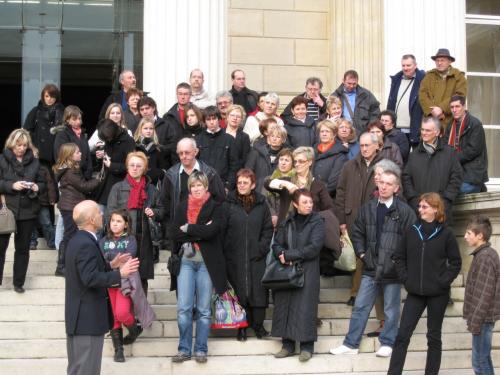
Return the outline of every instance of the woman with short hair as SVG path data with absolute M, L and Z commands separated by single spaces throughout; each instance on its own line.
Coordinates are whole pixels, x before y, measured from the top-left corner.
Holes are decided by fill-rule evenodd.
M 250 139 L 251 144 L 260 137 L 259 124 L 262 120 L 267 119 L 274 119 L 279 126 L 284 126 L 284 124 L 280 117 L 276 114 L 279 107 L 279 96 L 274 92 L 269 92 L 264 98 L 264 109 L 253 116 L 249 116 L 246 121 L 243 131 L 248 134 Z
M 141 118 L 138 106 L 138 103 L 144 94 L 142 90 L 133 87 L 129 88 L 125 96 L 127 101 L 128 107 L 124 112 L 124 116 L 125 122 L 129 130 L 134 134 L 137 128 L 137 126 Z
M 296 148 L 302 146 L 312 147 L 316 142 L 316 123 L 315 119 L 307 115 L 308 99 L 300 95 L 292 99 L 289 106 L 290 106 L 293 117 L 289 118 L 286 123 L 285 126 L 288 136 L 288 143 L 292 148 Z
M 403 161 L 401 153 L 398 145 L 390 141 L 386 136 L 386 132 L 384 127 L 382 123 L 378 120 L 371 123 L 367 126 L 367 131 L 377 136 L 379 141 L 379 153 L 382 157 L 390 160 L 394 162 L 402 169 L 403 167 Z
M 342 104 L 341 100 L 338 96 L 334 95 L 332 95 L 327 99 L 326 106 L 326 119 L 333 121 L 342 117 Z

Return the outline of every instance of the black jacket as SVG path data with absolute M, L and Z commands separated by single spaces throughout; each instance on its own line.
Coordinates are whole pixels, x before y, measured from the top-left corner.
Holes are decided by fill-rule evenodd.
M 463 181 L 475 185 L 481 185 L 488 181 L 488 167 L 487 150 L 484 130 L 481 121 L 467 112 L 465 119 L 465 128 L 459 142 L 460 148 L 457 152 L 459 161 L 462 167 L 463 173 Z M 448 125 L 444 141 L 448 142 L 453 122 Z
M 355 108 L 352 108 L 354 115 L 352 119 L 353 125 L 356 129 L 358 134 L 361 134 L 366 131 L 367 124 L 377 120 L 380 113 L 380 104 L 373 94 L 368 90 L 358 85 L 356 89 L 357 91 L 356 95 Z M 343 103 L 348 100 L 344 94 L 344 87 L 342 83 L 332 94 L 339 97 Z
M 166 147 L 168 164 L 169 167 L 175 164 L 179 161 L 176 151 L 178 141 L 182 138 L 184 129 L 183 123 L 181 122 L 178 110 L 179 103 L 175 103 L 163 116 L 164 124 L 156 125 L 157 133 L 161 144 Z
M 302 146 L 311 147 L 318 142 L 316 142 L 316 122 L 312 117 L 307 116 L 304 122 L 297 120 L 293 117 L 288 120 L 285 124 L 285 128 L 287 132 L 287 137 L 289 145 L 293 148 L 296 148 Z
M 173 253 L 178 254 L 183 243 L 188 242 L 196 242 L 200 247 L 201 254 L 209 274 L 216 293 L 221 294 L 225 292 L 228 288 L 225 259 L 223 253 L 222 234 L 224 222 L 224 215 L 221 204 L 210 198 L 203 206 L 198 216 L 196 224 L 188 224 L 187 234 L 181 231 L 180 227 L 187 223 L 187 217 L 188 201 L 186 200 L 177 205 L 174 223 L 172 226 L 172 237 L 174 241 Z M 171 275 L 171 285 L 170 290 L 177 290 L 176 278 Z
M 364 254 L 362 258 L 363 264 L 363 274 L 374 278 L 376 282 L 389 283 L 396 283 L 400 282 L 399 278 L 392 260 L 393 253 L 403 245 L 404 237 L 407 231 L 416 220 L 415 212 L 406 204 L 394 196 L 393 202 L 386 215 L 380 236 L 377 242 L 377 211 L 378 199 L 372 199 L 361 207 L 351 232 L 351 239 L 357 256 L 360 257 Z
M 39 160 L 35 158 L 31 149 L 27 149 L 22 161 L 18 161 L 13 152 L 9 149 L 4 149 L 3 153 L 0 157 L 0 194 L 5 194 L 6 203 L 7 207 L 13 212 L 16 220 L 27 220 L 37 218 L 40 207 L 38 195 L 45 190 L 45 182 L 41 173 Z M 25 189 L 17 191 L 12 188 L 13 184 L 18 181 L 24 181 L 33 182 L 37 184 L 39 188 L 38 192 Z
M 29 131 L 34 145 L 35 145 L 39 152 L 38 156 L 40 160 L 45 162 L 50 165 L 53 165 L 55 161 L 54 156 L 54 144 L 55 136 L 50 132 L 51 128 L 62 124 L 64 106 L 59 102 L 51 106 L 47 106 L 42 103 L 42 101 L 39 101 L 38 105 L 31 110 L 27 116 L 23 126 L 23 128 Z
M 229 91 L 233 97 L 233 104 L 237 104 L 243 106 L 247 115 L 257 110 L 258 100 L 258 94 L 257 92 L 246 87 L 239 91 L 235 90 L 233 86 Z
M 105 261 L 95 238 L 87 231 L 79 230 L 70 240 L 66 249 L 65 264 L 66 273 L 65 302 L 65 322 L 67 335 L 103 335 L 111 329 L 113 324 L 113 316 L 109 299 L 107 288 L 121 286 L 121 280 L 119 270 L 110 270 L 109 265 Z
M 301 261 L 304 272 L 304 287 L 296 289 L 274 291 L 273 296 L 274 308 L 272 322 L 272 335 L 301 342 L 317 340 L 317 329 L 316 324 L 319 300 L 320 280 L 320 271 L 319 264 L 320 252 L 323 246 L 325 234 L 325 228 L 323 219 L 318 213 L 312 212 L 306 219 L 300 231 L 297 230 L 296 221 L 296 213 L 292 213 L 288 218 L 279 225 L 272 247 L 273 254 L 277 257 L 283 251 L 286 261 Z
M 137 129 L 139 123 L 141 119 L 140 115 L 135 115 L 129 110 L 131 109 L 128 109 L 124 111 L 124 115 L 125 123 L 126 124 L 128 129 L 134 134 Z
M 182 132 L 182 138 L 194 138 L 204 131 L 204 127 L 203 125 L 198 123 L 198 124 L 191 126 L 187 125 L 187 124 L 183 127 Z
M 451 209 L 451 205 L 458 194 L 462 181 L 462 170 L 457 155 L 453 149 L 446 144 L 442 138 L 439 138 L 436 150 L 432 155 L 427 153 L 421 142 L 411 153 L 402 175 L 402 181 L 405 197 L 410 205 L 416 210 L 418 205 L 418 197 L 422 194 L 428 192 L 437 192 L 445 199 L 445 203 L 447 210 L 447 217 L 450 217 Z
M 319 153 L 317 147 L 315 149 L 315 161 L 313 167 L 313 176 L 318 179 L 324 182 L 331 196 L 335 197 L 337 185 L 344 165 L 348 160 L 348 149 L 344 147 L 340 141 L 337 141 L 332 148 L 323 153 Z
M 408 292 L 414 294 L 424 296 L 433 296 L 449 293 L 451 284 L 461 270 L 461 257 L 458 244 L 453 231 L 448 227 L 438 224 L 434 226 L 434 230 L 431 234 L 427 236 L 422 229 L 422 222 L 418 221 L 407 230 L 402 246 L 397 249 L 393 256 L 397 271 Z
M 292 108 L 291 107 L 291 103 L 289 103 L 283 111 L 281 115 L 281 117 L 285 123 L 290 119 L 293 118 Z M 320 93 L 319 95 L 321 98 L 324 104 L 323 105 L 319 110 L 319 119 L 321 119 L 325 117 L 327 108 L 327 98 Z M 306 92 L 304 92 L 296 96 L 301 96 L 306 97 Z M 312 103 L 312 99 L 308 99 L 310 103 L 311 101 Z
M 110 104 L 115 103 L 122 105 L 122 98 L 124 98 L 126 94 L 123 90 L 118 90 L 120 91 L 114 91 L 110 93 L 110 94 L 105 100 L 101 109 L 99 113 L 99 120 L 103 119 L 105 116 L 106 111 Z M 128 108 L 122 108 L 125 110 Z
M 244 168 L 249 154 L 251 150 L 250 139 L 248 134 L 241 129 L 239 129 L 236 134 L 236 136 L 234 139 L 234 144 L 236 153 L 237 161 L 237 166 L 236 171 L 238 171 L 243 168 Z
M 386 139 L 395 144 L 399 147 L 399 150 L 401 154 L 403 161 L 404 165 L 407 162 L 410 150 L 410 147 L 409 142 L 407 136 L 398 129 L 394 128 L 393 128 L 385 135 Z
M 215 133 L 210 133 L 206 130 L 203 131 L 195 138 L 197 146 L 199 150 L 198 159 L 203 161 L 215 169 L 223 182 L 225 187 L 229 190 L 234 189 L 238 164 L 236 149 L 234 145 L 234 138 L 226 133 L 224 129 L 219 129 L 219 131 Z
M 266 255 L 268 254 L 273 233 L 273 227 L 269 208 L 263 195 L 255 193 L 255 203 L 248 214 L 234 192 L 230 192 L 223 206 L 223 210 L 225 214 L 224 247 L 224 253 L 226 260 L 227 273 L 231 284 L 234 288 L 239 300 L 244 306 L 261 307 L 268 307 L 268 290 L 262 287 L 261 282 L 266 266 Z
M 254 144 L 254 148 L 250 151 L 244 168 L 248 168 L 255 172 L 256 178 L 256 186 L 255 191 L 262 193 L 264 185 L 264 181 L 266 177 L 271 175 L 277 166 L 278 162 L 277 156 L 272 164 L 271 159 L 270 148 L 266 142 L 262 144 Z
M 167 169 L 167 165 L 165 160 L 164 151 L 163 147 L 160 145 L 156 145 L 151 142 L 147 144 L 141 143 L 139 140 L 136 144 L 136 150 L 143 152 L 147 156 L 148 160 L 148 167 L 147 176 L 151 179 L 151 183 L 156 185 L 164 176 Z
M 56 127 L 51 130 L 55 133 L 54 148 L 53 150 L 54 154 L 54 159 L 57 160 L 60 147 L 66 143 L 74 143 L 78 145 L 79 149 L 82 154 L 81 158 L 80 167 L 85 178 L 89 180 L 92 176 L 93 167 L 92 166 L 92 160 L 90 150 L 88 143 L 87 135 L 84 128 L 83 127 L 80 139 L 74 132 L 68 124 Z

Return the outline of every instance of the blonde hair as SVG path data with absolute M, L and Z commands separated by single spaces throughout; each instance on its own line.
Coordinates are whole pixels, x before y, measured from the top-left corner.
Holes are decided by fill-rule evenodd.
M 105 117 L 106 119 L 110 119 L 110 114 L 113 108 L 119 108 L 121 114 L 121 118 L 119 123 L 118 124 L 119 126 L 123 128 L 128 129 L 125 120 L 125 118 L 123 109 L 121 105 L 117 103 L 111 103 L 107 108 L 106 112 L 105 113 Z
M 337 125 L 337 129 L 343 124 L 348 125 L 351 131 L 349 138 L 346 140 L 349 142 L 355 141 L 357 137 L 356 130 L 353 126 L 352 122 L 344 118 L 340 118 L 338 119 L 337 119 L 333 122 Z
M 314 151 L 314 150 L 312 147 L 300 146 L 293 151 L 293 159 L 295 160 L 298 155 L 304 155 L 308 161 L 313 161 L 315 156 Z
M 27 130 L 23 129 L 16 129 L 10 133 L 5 143 L 5 149 L 13 150 L 19 143 L 27 145 L 27 149 L 32 149 L 33 153 L 37 155 L 38 151 L 34 146 L 32 142 L 30 134 Z
M 332 95 L 330 96 L 329 96 L 326 103 L 327 111 L 327 113 L 330 108 L 330 107 L 334 105 L 334 104 L 338 106 L 342 109 L 342 103 L 341 99 L 338 96 Z
M 136 130 L 134 134 L 134 139 L 137 143 L 141 140 L 142 134 L 142 129 L 145 124 L 152 124 L 153 126 L 153 142 L 155 145 L 159 145 L 159 140 L 156 131 L 154 121 L 150 119 L 146 118 L 142 118 L 138 125 Z
M 54 173 L 61 169 L 68 168 L 72 169 L 79 168 L 79 162 L 73 160 L 73 156 L 75 152 L 79 150 L 78 144 L 72 143 L 66 143 L 62 144 L 59 150 L 57 160 L 53 167 Z
M 148 169 L 148 159 L 145 154 L 141 151 L 133 151 L 135 152 L 131 152 L 127 155 L 125 163 L 126 168 L 128 168 L 128 165 L 131 159 L 134 157 L 141 159 L 144 163 L 144 168 L 143 175 L 145 175 Z
M 282 139 L 283 143 L 286 141 L 287 137 L 287 132 L 284 126 L 280 125 L 275 122 L 273 122 L 269 124 L 267 131 L 267 136 L 268 136 L 276 134 Z
M 246 112 L 243 106 L 237 104 L 233 104 L 229 106 L 226 112 L 226 116 L 228 116 L 231 112 L 236 110 L 239 111 L 242 117 L 241 118 L 240 127 L 241 127 L 245 124 L 246 116 Z
M 336 122 L 332 122 L 331 120 L 323 120 L 317 124 L 317 129 L 318 135 L 321 130 L 322 127 L 324 127 L 331 131 L 334 137 L 337 135 L 338 131 L 338 126 Z

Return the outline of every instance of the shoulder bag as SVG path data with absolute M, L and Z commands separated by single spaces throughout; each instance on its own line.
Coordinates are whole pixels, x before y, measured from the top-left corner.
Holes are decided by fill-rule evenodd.
M 1 207 L 0 212 L 0 234 L 10 234 L 16 232 L 16 222 L 15 217 L 12 211 L 7 207 L 4 195 L 2 193 L 1 198 L 2 209 Z

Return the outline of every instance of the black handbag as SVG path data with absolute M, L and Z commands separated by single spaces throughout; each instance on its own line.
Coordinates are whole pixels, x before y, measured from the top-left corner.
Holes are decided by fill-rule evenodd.
M 161 225 L 159 222 L 150 217 L 149 216 L 148 221 L 151 239 L 154 247 L 160 247 L 162 242 L 163 237 L 163 233 Z
M 177 277 L 179 275 L 180 271 L 181 263 L 181 259 L 182 255 L 176 254 L 173 253 L 169 258 L 167 264 L 167 268 L 171 276 Z

